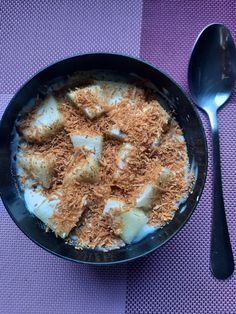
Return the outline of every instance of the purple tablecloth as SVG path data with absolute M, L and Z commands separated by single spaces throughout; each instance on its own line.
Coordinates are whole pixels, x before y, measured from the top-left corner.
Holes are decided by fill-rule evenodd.
M 36 246 L 18 230 L 0 203 L 0 313 L 7 314 L 50 313 L 110 313 L 209 313 L 236 314 L 236 275 L 224 282 L 215 280 L 209 270 L 209 243 L 210 233 L 212 169 L 210 159 L 207 183 L 200 203 L 188 224 L 175 238 L 164 247 L 144 259 L 126 265 L 102 268 L 77 265 L 52 256 Z M 236 6 L 234 0 L 202 1 L 172 0 L 164 1 L 131 0 L 79 1 L 74 0 L 46 1 L 0 0 L 0 115 L 17 89 L 26 80 L 42 67 L 58 59 L 81 52 L 100 51 L 119 52 L 134 55 L 151 62 L 169 74 L 187 91 L 186 73 L 188 60 L 194 40 L 204 26 L 213 22 L 221 22 L 227 25 L 236 40 Z M 235 185 L 236 169 L 236 93 L 219 115 L 224 192 L 226 209 L 233 249 L 236 253 Z M 211 149 L 208 123 L 205 116 L 201 114 L 207 134 L 210 153 Z

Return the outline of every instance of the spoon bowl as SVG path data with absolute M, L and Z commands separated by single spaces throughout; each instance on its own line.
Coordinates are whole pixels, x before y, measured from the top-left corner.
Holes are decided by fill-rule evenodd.
M 214 276 L 219 279 L 225 279 L 232 275 L 234 268 L 234 262 L 225 213 L 221 174 L 219 135 L 217 116 L 217 111 L 229 98 L 233 90 L 236 76 L 236 52 L 234 42 L 229 30 L 223 24 L 211 24 L 204 29 L 198 37 L 194 46 L 190 59 L 188 70 L 188 78 L 189 88 L 193 99 L 197 106 L 208 114 L 211 126 L 212 134 L 213 160 L 213 206 L 210 259 L 211 269 Z
M 188 76 L 189 88 L 194 101 L 198 107 L 206 111 L 219 109 L 229 98 L 234 87 L 236 72 L 236 52 L 234 42 L 229 30 L 223 24 L 212 24 L 208 26 L 201 32 L 196 41 L 190 58 Z

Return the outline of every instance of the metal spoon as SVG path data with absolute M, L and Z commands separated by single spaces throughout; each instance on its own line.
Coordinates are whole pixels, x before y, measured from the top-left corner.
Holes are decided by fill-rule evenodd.
M 236 52 L 233 39 L 229 31 L 224 25 L 218 24 L 210 24 L 199 35 L 194 46 L 191 56 L 188 69 L 188 81 L 191 94 L 194 101 L 198 107 L 206 112 L 209 118 L 212 132 L 213 154 L 213 167 L 214 179 L 213 202 L 212 230 L 211 237 L 211 245 L 210 258 L 211 270 L 214 276 L 219 279 L 226 279 L 234 272 L 234 262 L 225 213 L 222 187 L 221 172 L 220 157 L 219 134 L 217 118 L 217 110 L 222 107 L 229 98 L 233 90 L 236 76 Z

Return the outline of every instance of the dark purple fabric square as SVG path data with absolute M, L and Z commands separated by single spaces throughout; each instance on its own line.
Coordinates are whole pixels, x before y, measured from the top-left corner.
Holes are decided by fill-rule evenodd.
M 143 313 L 202 313 L 231 314 L 236 313 L 236 279 L 235 275 L 230 279 L 224 282 L 218 281 L 212 277 L 209 268 L 209 254 L 212 189 L 211 141 L 208 122 L 204 114 L 201 114 L 207 135 L 209 150 L 209 171 L 205 189 L 201 200 L 189 223 L 185 227 L 172 241 L 158 251 L 140 261 L 128 265 L 128 281 L 126 307 L 126 313 L 134 314 Z M 171 1 L 144 1 L 143 12 L 140 57 L 151 62 L 173 77 L 187 92 L 187 66 L 193 44 L 199 32 L 207 25 L 214 22 L 222 22 L 230 28 L 232 35 L 236 38 L 235 9 L 235 1 Z M 236 252 L 236 228 L 235 211 L 236 139 L 236 107 L 235 92 L 229 103 L 222 110 L 219 115 L 222 163 L 225 203 L 230 233 L 234 252 Z

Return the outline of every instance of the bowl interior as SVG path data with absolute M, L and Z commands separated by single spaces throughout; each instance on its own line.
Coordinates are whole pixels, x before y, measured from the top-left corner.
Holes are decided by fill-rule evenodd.
M 136 59 L 126 56 L 110 54 L 87 54 L 66 59 L 52 65 L 37 74 L 24 85 L 17 93 L 8 106 L 2 118 L 0 129 L 0 188 L 2 199 L 10 215 L 20 229 L 33 241 L 45 249 L 59 256 L 79 262 L 98 264 L 111 264 L 124 262 L 144 255 L 163 245 L 177 233 L 189 218 L 195 207 L 198 201 L 204 186 L 207 168 L 207 153 L 205 136 L 201 122 L 198 115 L 189 100 L 178 86 L 168 77 L 160 71 L 148 64 Z M 65 244 L 63 240 L 55 237 L 52 233 L 45 233 L 41 227 L 38 219 L 29 214 L 21 197 L 20 192 L 14 172 L 11 165 L 11 152 L 10 148 L 13 137 L 14 124 L 18 114 L 28 101 L 44 91 L 46 86 L 66 78 L 78 71 L 96 70 L 94 69 L 111 70 L 118 71 L 122 73 L 134 74 L 149 81 L 157 87 L 159 100 L 163 106 L 174 112 L 174 116 L 184 132 L 191 168 L 194 174 L 194 182 L 193 191 L 185 201 L 181 204 L 172 221 L 162 228 L 151 234 L 139 242 L 114 251 L 104 252 L 86 249 L 82 250 L 76 250 L 71 246 Z

